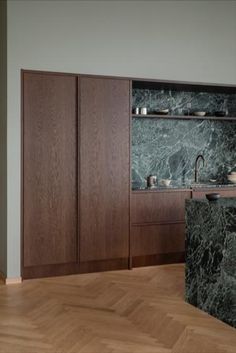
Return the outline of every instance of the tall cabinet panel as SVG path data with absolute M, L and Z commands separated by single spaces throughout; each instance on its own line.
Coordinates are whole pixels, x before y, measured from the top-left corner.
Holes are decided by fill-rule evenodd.
M 128 80 L 82 76 L 80 80 L 80 174 L 80 262 L 126 258 L 129 254 L 129 216 L 130 160 L 129 141 L 130 109 L 130 84 Z
M 72 75 L 65 75 L 45 73 L 23 72 L 23 79 L 23 189 L 23 278 L 25 269 L 30 267 L 72 263 L 77 261 L 78 255 L 77 225 L 78 221 L 78 182 L 77 178 L 78 164 L 77 117 L 77 77 Z

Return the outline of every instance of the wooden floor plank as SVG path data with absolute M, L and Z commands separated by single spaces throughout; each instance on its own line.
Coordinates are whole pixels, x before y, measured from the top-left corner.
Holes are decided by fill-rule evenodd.
M 139 353 L 235 353 L 236 341 L 236 330 L 188 304 L 184 300 L 184 264 L 139 268 L 131 271 L 117 271 L 92 274 L 76 275 L 27 281 L 21 284 L 9 286 L 0 285 L 0 353 Z

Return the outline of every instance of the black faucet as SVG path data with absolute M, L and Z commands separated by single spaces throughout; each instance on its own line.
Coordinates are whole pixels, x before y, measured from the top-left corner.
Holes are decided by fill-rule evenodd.
M 196 157 L 195 164 L 195 183 L 198 183 L 198 179 L 199 175 L 198 177 L 199 167 L 199 162 L 201 159 L 203 163 L 203 167 L 205 163 L 205 160 L 202 154 L 200 154 Z

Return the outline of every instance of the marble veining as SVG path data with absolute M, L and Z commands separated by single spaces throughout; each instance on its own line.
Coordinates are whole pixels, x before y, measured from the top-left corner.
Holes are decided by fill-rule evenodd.
M 132 118 L 132 183 L 134 188 L 146 185 L 146 177 L 150 174 L 157 174 L 158 180 L 167 178 L 172 180 L 172 184 L 176 185 L 191 184 L 194 179 L 194 166 L 195 160 L 198 154 L 203 154 L 206 161 L 205 167 L 201 167 L 199 172 L 200 182 L 206 182 L 210 179 L 217 179 L 218 182 L 225 183 L 227 174 L 236 167 L 236 121 L 215 121 L 205 119 L 201 120 L 189 120 L 167 119 L 163 118 L 164 119 Z
M 190 92 L 167 90 L 141 89 L 133 89 L 133 108 L 140 107 L 147 107 L 149 113 L 163 109 L 169 109 L 171 115 L 181 115 L 187 113 L 191 113 L 195 111 L 204 111 L 213 116 L 215 112 L 223 110 L 228 109 L 228 116 L 236 116 L 236 94 L 211 93 L 207 92 Z
M 206 200 L 186 200 L 186 301 L 234 327 L 236 327 L 236 198 L 228 199 L 224 198 L 216 202 L 209 202 Z

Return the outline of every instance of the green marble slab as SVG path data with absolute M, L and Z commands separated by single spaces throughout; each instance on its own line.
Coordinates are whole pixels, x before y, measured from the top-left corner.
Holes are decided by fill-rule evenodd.
M 187 302 L 203 310 L 230 325 L 236 328 L 236 198 L 222 198 L 218 201 L 214 202 L 210 202 L 206 200 L 200 200 L 194 199 L 186 201 L 186 300 Z

